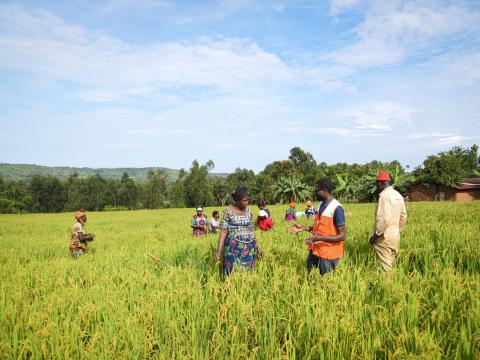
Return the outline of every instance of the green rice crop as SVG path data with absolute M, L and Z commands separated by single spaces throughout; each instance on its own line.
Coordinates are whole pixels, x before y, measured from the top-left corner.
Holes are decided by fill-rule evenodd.
M 287 235 L 287 224 L 281 222 L 285 208 L 281 206 L 270 206 L 276 223 L 273 232 L 257 234 L 266 254 L 252 273 L 238 272 L 224 281 L 213 257 L 218 239 L 217 234 L 193 239 L 189 226 L 193 209 L 170 209 L 147 211 L 89 213 L 86 231 L 96 233 L 96 239 L 90 246 L 90 252 L 75 262 L 71 259 L 68 250 L 73 214 L 0 215 L 0 357 L 7 359 L 40 358 L 127 359 L 269 359 L 273 358 L 322 359 L 444 359 L 478 359 L 480 344 L 480 202 L 456 203 L 408 203 L 409 220 L 401 240 L 401 248 L 395 270 L 387 275 L 381 271 L 368 241 L 373 228 L 373 204 L 345 205 L 353 216 L 347 218 L 346 254 L 335 272 L 321 278 L 317 272 L 307 277 L 305 267 L 307 251 L 303 241 L 305 234 Z M 153 253 L 160 261 L 155 263 L 145 253 Z

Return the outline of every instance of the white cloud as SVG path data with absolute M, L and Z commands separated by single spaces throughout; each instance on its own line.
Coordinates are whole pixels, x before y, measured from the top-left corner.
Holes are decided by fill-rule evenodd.
M 405 105 L 394 102 L 379 102 L 366 106 L 358 107 L 354 107 L 341 112 L 337 115 L 347 117 L 352 119 L 357 129 L 363 129 L 388 132 L 396 125 L 409 125 L 412 121 L 412 115 L 415 111 L 415 110 Z
M 419 140 L 424 140 L 429 141 L 431 145 L 444 147 L 462 144 L 464 142 L 469 139 L 472 139 L 472 137 L 457 134 L 453 133 L 433 133 L 425 132 L 423 133 L 414 133 L 407 136 L 408 139 Z
M 141 129 L 136 129 L 128 130 L 124 131 L 125 134 L 134 135 L 156 135 L 160 134 L 167 135 L 183 135 L 192 132 L 185 129 L 165 128 L 143 128 Z
M 472 10 L 462 4 L 447 6 L 440 2 L 436 1 L 406 2 L 402 1 L 369 1 L 365 15 L 365 19 L 354 31 L 356 39 L 353 43 L 331 53 L 327 57 L 335 63 L 358 68 L 365 68 L 398 63 L 426 48 L 431 48 L 436 45 L 438 41 L 460 33 L 467 34 L 478 34 L 480 27 L 480 12 Z M 347 9 L 351 1 L 345 1 Z M 331 6 L 337 6 L 335 0 Z
M 441 86 L 442 88 L 463 87 L 469 88 L 480 82 L 480 51 L 473 51 L 466 53 L 457 53 L 444 55 L 434 58 L 425 65 L 424 69 L 428 71 L 432 74 L 432 82 L 437 86 Z
M 452 136 L 442 137 L 437 140 L 438 144 L 444 146 L 449 145 L 447 146 L 457 145 L 461 143 L 465 140 L 469 138 L 467 137 L 458 135 L 454 135 Z
M 352 10 L 350 9 L 354 8 L 363 2 L 363 0 L 331 0 L 330 3 L 330 13 L 333 17 L 345 11 Z
M 97 102 L 106 102 L 128 95 L 156 96 L 159 91 L 176 93 L 184 91 L 188 86 L 188 92 L 201 94 L 215 91 L 247 93 L 268 92 L 300 85 L 310 86 L 323 90 L 345 90 L 351 92 L 356 89 L 339 79 L 348 74 L 348 68 L 333 66 L 297 66 L 289 65 L 274 53 L 266 51 L 249 39 L 225 38 L 202 38 L 195 42 L 163 42 L 146 45 L 135 45 L 126 43 L 116 38 L 66 23 L 61 19 L 46 11 L 11 5 L 0 5 L 0 47 L 2 51 L 0 66 L 29 72 L 42 79 L 53 81 L 65 81 L 93 87 L 82 94 L 84 99 Z

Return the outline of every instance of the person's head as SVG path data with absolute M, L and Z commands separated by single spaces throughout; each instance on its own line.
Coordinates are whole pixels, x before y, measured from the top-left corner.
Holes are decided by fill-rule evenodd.
M 216 210 L 212 212 L 212 217 L 216 219 L 219 217 L 219 212 Z
M 294 201 L 291 201 L 289 205 L 290 208 L 295 209 L 296 205 Z
M 74 215 L 76 220 L 83 224 L 87 222 L 86 212 L 82 209 L 78 210 L 80 211 L 75 212 L 75 214 Z
M 249 197 L 248 190 L 244 187 L 237 187 L 232 193 L 232 197 L 235 203 L 235 207 L 236 205 L 240 210 L 244 210 L 248 205 L 249 201 Z
M 318 200 L 323 201 L 327 200 L 331 195 L 333 191 L 334 188 L 333 183 L 330 179 L 326 178 L 322 178 L 316 183 L 315 188 L 315 196 L 316 196 Z
M 387 171 L 385 170 L 381 170 L 378 174 L 376 178 L 376 186 L 377 190 L 379 193 L 383 191 L 386 188 L 390 186 L 391 186 L 391 179 Z
M 311 200 L 307 200 L 306 205 L 309 207 L 313 206 L 312 205 L 312 201 Z
M 259 213 L 259 218 L 264 219 L 268 217 L 268 213 L 264 210 L 260 210 Z
M 198 216 L 200 217 L 203 216 L 203 208 L 200 206 L 196 208 L 197 217 Z
M 266 202 L 263 200 L 259 200 L 258 203 L 258 208 L 260 209 L 264 209 L 266 206 Z

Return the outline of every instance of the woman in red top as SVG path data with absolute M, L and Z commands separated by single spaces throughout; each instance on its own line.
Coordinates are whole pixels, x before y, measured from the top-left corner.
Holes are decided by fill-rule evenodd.
M 267 212 L 264 210 L 260 210 L 259 214 L 257 218 L 257 225 L 261 230 L 266 231 L 270 230 L 273 226 L 273 222 L 271 217 L 269 217 Z

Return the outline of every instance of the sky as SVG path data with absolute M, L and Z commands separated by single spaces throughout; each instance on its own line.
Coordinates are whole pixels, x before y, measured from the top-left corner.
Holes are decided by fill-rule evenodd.
M 374 159 L 384 161 L 398 160 L 412 168 L 421 164 L 425 157 L 457 145 L 480 144 L 480 1 L 292 0 L 258 1 L 252 0 L 194 1 L 146 0 L 45 1 L 0 1 L 0 162 L 37 164 L 52 166 L 131 167 L 162 166 L 172 168 L 189 168 L 194 158 L 203 163 L 210 159 L 214 160 L 216 172 L 230 172 L 239 167 L 261 171 L 269 162 L 288 158 L 291 147 L 298 146 L 312 153 L 318 162 L 365 163 Z

